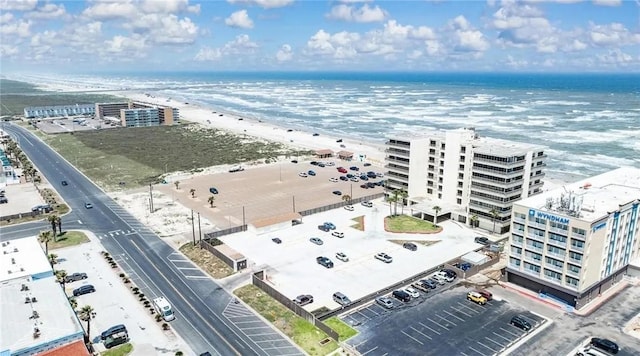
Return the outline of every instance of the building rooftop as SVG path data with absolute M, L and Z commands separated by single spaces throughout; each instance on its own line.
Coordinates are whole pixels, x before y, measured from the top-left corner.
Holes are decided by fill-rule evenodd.
M 30 237 L 7 242 L 3 242 L 2 275 L 0 282 L 0 314 L 2 318 L 0 325 L 0 352 L 8 350 L 12 353 L 25 349 L 36 349 L 41 345 L 52 343 L 67 343 L 72 340 L 82 338 L 83 330 L 60 284 L 56 281 L 46 256 L 40 247 L 36 237 Z M 7 267 L 16 272 L 7 273 Z M 16 263 L 12 265 L 12 258 Z
M 618 209 L 622 205 L 635 201 L 640 201 L 640 169 L 632 167 L 623 167 L 614 170 L 551 190 L 536 195 L 515 203 L 517 205 L 533 208 L 541 211 L 575 217 L 587 221 L 595 221 Z

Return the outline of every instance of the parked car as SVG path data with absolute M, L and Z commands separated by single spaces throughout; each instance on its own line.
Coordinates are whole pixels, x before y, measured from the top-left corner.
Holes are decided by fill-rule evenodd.
M 335 237 L 342 238 L 344 237 L 344 233 L 343 232 L 333 231 L 331 235 Z
M 65 283 L 70 283 L 88 278 L 87 274 L 85 273 L 81 273 L 77 272 L 66 276 L 65 277 L 64 279 Z
M 325 165 L 329 167 L 335 166 L 335 163 L 330 161 L 328 162 L 324 162 Z
M 313 296 L 311 295 L 299 295 L 292 301 L 295 303 L 301 306 L 302 306 L 313 303 Z
M 395 290 L 394 292 L 393 290 L 392 296 L 399 300 L 403 302 L 408 302 L 411 300 L 411 296 L 406 292 L 402 290 Z
M 315 137 L 319 136 L 319 133 L 313 133 L 312 137 L 313 136 Z
M 310 170 L 307 172 L 308 176 L 314 176 L 316 175 L 315 171 L 311 170 Z
M 61 181 L 61 183 L 62 186 L 67 186 L 68 184 L 69 183 L 65 180 Z
M 411 251 L 416 251 L 417 249 L 417 245 L 413 243 L 408 242 L 404 242 L 406 243 L 403 243 L 403 247 Z
M 318 165 L 318 167 L 324 168 L 326 166 L 325 163 L 319 162 Z
M 333 294 L 333 300 L 339 304 L 344 305 L 342 306 L 347 305 L 351 303 L 350 299 L 345 295 L 340 292 L 337 292 Z
M 512 325 L 521 329 L 525 331 L 529 331 L 532 327 L 530 323 L 523 317 L 519 315 L 514 315 L 510 321 L 510 325 Z
M 464 271 L 465 271 L 469 270 L 472 266 L 472 264 L 467 262 L 462 262 L 464 263 L 457 262 L 459 263 L 455 263 L 453 266 L 458 268 Z
M 328 180 L 331 182 L 338 182 L 338 178 L 333 177 Z
M 609 354 L 602 351 L 600 351 L 600 350 L 589 345 L 579 349 L 575 356 L 606 356 Z
M 359 182 L 359 179 L 357 177 L 353 177 L 349 179 L 351 180 L 349 181 L 354 182 Z
M 307 173 L 303 172 L 299 173 L 300 178 L 301 177 L 305 177 L 304 178 L 308 177 Z
M 343 181 L 348 181 L 349 179 L 348 177 L 344 176 L 340 176 L 339 179 Z
M 277 244 L 281 244 L 282 242 L 283 241 L 279 238 L 273 238 L 272 241 Z
M 421 295 L 420 294 L 415 288 L 411 287 L 406 287 L 404 290 L 405 292 L 411 296 L 411 298 L 417 298 Z
M 359 167 L 355 166 L 351 166 L 349 169 L 352 171 L 358 171 L 360 170 Z
M 411 288 L 412 287 L 416 289 L 424 292 L 427 293 L 431 290 L 426 286 L 419 282 L 415 282 L 411 284 Z
M 86 209 L 92 209 L 93 207 L 92 203 L 86 202 L 84 205 Z
M 360 180 L 364 181 L 368 181 L 368 177 L 367 176 L 363 174 L 362 176 L 361 174 L 360 178 L 359 176 Z
M 315 161 L 311 161 L 310 164 L 313 165 L 317 166 L 319 163 L 320 162 Z
M 127 332 L 126 326 L 122 324 L 120 324 L 111 327 L 101 333 L 101 340 L 104 340 L 108 337 L 115 334 L 122 332 Z
M 2 196 L 1 198 L 0 196 L 0 204 L 8 203 L 8 201 L 7 197 Z
M 437 284 L 442 285 L 446 284 L 447 281 L 444 276 L 438 273 L 434 273 L 430 278 L 432 280 L 436 282 Z
M 347 175 L 346 173 L 346 177 L 350 179 L 355 177 L 355 176 L 354 174 L 348 173 Z
M 467 299 L 480 305 L 484 305 L 487 303 L 487 299 L 480 294 L 474 291 L 470 291 L 467 295 Z
M 489 240 L 487 237 L 480 236 L 476 236 L 474 239 L 475 242 L 480 244 L 485 245 L 489 244 L 490 241 Z
M 291 160 L 291 163 L 297 164 L 298 162 L 298 160 Z
M 241 166 L 236 166 L 232 167 L 229 171 L 230 173 L 244 171 L 244 168 Z
M 362 184 L 361 183 L 360 188 L 367 189 L 369 188 L 367 184 Z
M 383 252 L 382 252 L 375 255 L 375 258 L 386 263 L 390 263 L 393 261 L 392 257 Z
M 210 187 L 209 190 L 211 194 L 218 194 L 218 190 L 214 187 Z
M 366 186 L 369 188 L 373 188 L 372 189 L 376 187 L 376 184 L 372 182 L 368 182 L 367 184 L 366 182 Z
M 344 262 L 348 262 L 349 260 L 348 256 L 345 253 L 339 252 L 337 253 L 336 254 L 336 258 Z
M 52 211 L 53 210 L 52 206 L 48 204 L 43 204 L 45 205 L 38 205 L 32 208 L 33 213 L 34 212 L 42 210 L 43 211 L 47 213 Z
M 341 196 L 342 194 L 342 192 L 337 190 L 336 190 L 332 192 L 335 196 L 336 195 Z
M 480 290 L 475 290 L 475 292 L 483 296 L 487 301 L 491 301 L 493 299 L 493 295 L 489 291 L 482 289 L 478 289 Z
M 96 291 L 94 286 L 92 285 L 85 285 L 73 290 L 72 294 L 74 295 L 72 296 L 78 296 L 94 292 Z
M 613 354 L 617 354 L 619 351 L 619 346 L 614 342 L 610 340 L 601 338 L 592 338 L 589 344 L 596 348 Z
M 445 273 L 447 277 L 454 279 L 457 278 L 457 273 L 454 271 L 450 269 L 443 269 L 439 271 Z
M 445 281 L 450 283 L 454 281 L 454 278 L 443 271 L 440 271 L 435 274 L 434 275 L 435 278 L 437 276 L 436 280 L 437 279 L 439 278 Z
M 392 300 L 390 298 L 382 296 L 383 297 L 378 297 L 375 299 L 376 303 L 387 309 L 389 309 L 393 308 L 394 304 Z
M 371 171 L 370 171 L 366 173 L 367 177 L 371 178 L 375 178 L 377 177 L 375 172 Z
M 345 208 L 344 209 L 348 211 L 354 211 L 354 207 L 351 205 L 347 205 L 343 207 Z
M 346 173 L 348 172 L 347 169 L 346 169 L 343 167 L 339 167 L 338 166 L 337 171 L 341 173 Z
M 334 264 L 329 258 L 322 256 L 316 258 L 317 263 L 327 268 L 333 268 L 334 266 Z
M 437 286 L 439 284 L 435 281 L 431 279 L 424 279 L 419 281 L 421 284 L 430 289 L 435 289 Z
M 311 242 L 317 245 L 323 245 L 323 241 L 319 238 L 315 237 L 311 238 L 310 237 L 310 242 Z
M 336 229 L 336 227 L 333 223 L 329 222 L 324 222 L 323 226 L 324 225 L 327 226 L 329 229 L 334 230 Z
M 330 228 L 328 226 L 324 225 L 318 225 L 318 229 L 322 231 L 326 232 L 330 231 Z
M 373 207 L 373 203 L 369 201 L 364 201 L 360 204 L 363 206 L 368 207 Z

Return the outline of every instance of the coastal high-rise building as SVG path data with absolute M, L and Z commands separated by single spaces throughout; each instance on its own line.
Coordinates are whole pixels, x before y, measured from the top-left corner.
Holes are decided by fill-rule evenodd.
M 96 119 L 103 119 L 107 117 L 119 119 L 123 127 L 155 126 L 162 125 L 171 125 L 179 120 L 179 109 L 167 106 L 153 104 L 144 102 L 130 101 L 131 102 L 108 103 L 96 103 L 95 106 Z
M 515 201 L 542 192 L 546 156 L 544 152 L 544 146 L 480 137 L 472 127 L 454 130 L 424 133 L 417 135 L 389 138 L 386 144 L 387 189 L 390 195 L 395 190 L 407 192 L 406 203 L 410 206 L 413 215 L 432 220 L 436 214 L 438 220 L 451 219 L 501 233 L 509 232 L 512 206 Z
M 513 207 L 513 217 L 506 277 L 508 281 L 557 298 L 579 309 L 620 280 L 627 270 L 629 263 L 640 256 L 640 169 L 624 167 L 516 202 Z
M 143 109 L 121 109 L 120 111 L 121 125 L 125 127 L 136 127 L 159 126 L 160 124 L 159 116 L 158 114 L 159 110 L 155 108 L 147 108 Z

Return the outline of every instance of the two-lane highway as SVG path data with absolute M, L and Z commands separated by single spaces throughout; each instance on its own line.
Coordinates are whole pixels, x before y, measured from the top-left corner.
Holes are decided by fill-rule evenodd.
M 273 335 L 266 340 L 254 336 L 225 316 L 224 311 L 233 301 L 234 297 L 211 280 L 203 277 L 194 279 L 183 274 L 168 258 L 176 252 L 154 233 L 118 205 L 86 177 L 38 138 L 23 128 L 9 123 L 3 128 L 20 143 L 21 148 L 39 170 L 56 189 L 73 210 L 72 217 L 74 221 L 66 224 L 66 229 L 80 226 L 93 232 L 100 237 L 103 245 L 148 296 L 165 296 L 171 303 L 178 317 L 171 324 L 197 354 L 206 351 L 221 355 L 302 355 L 301 351 L 263 321 L 254 322 L 254 327 L 270 330 Z M 0 239 L 33 235 L 38 223 L 0 228 Z M 94 207 L 87 210 L 84 206 L 85 202 L 90 202 Z M 113 231 L 128 231 L 128 233 L 113 235 Z M 67 186 L 60 185 L 62 180 L 68 181 Z M 47 228 L 40 223 L 38 231 Z

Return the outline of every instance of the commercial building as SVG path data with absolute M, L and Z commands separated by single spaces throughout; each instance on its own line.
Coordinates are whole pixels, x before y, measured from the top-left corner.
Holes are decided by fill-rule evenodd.
M 114 118 L 118 118 L 122 126 L 127 127 L 153 126 L 164 125 L 171 125 L 179 120 L 179 109 L 171 107 L 142 102 L 130 101 L 131 102 L 111 103 L 95 103 L 96 119 Z
M 95 104 L 75 104 L 73 105 L 43 106 L 37 107 L 27 107 L 23 109 L 25 118 L 37 118 L 60 117 L 77 116 L 82 115 L 91 116 L 95 114 Z
M 507 280 L 553 297 L 579 309 L 620 280 L 627 270 L 629 263 L 640 256 L 640 169 L 624 167 L 516 202 L 513 207 L 513 226 L 510 239 L 509 260 L 506 270 Z
M 56 278 L 47 258 L 36 237 L 31 237 L 7 241 L 1 243 L 0 276 L 0 310 L 2 317 L 0 324 L 0 355 L 15 356 L 47 354 L 90 355 L 84 344 L 84 331 L 64 292 Z M 60 348 L 65 352 L 59 353 Z
M 545 146 L 520 143 L 505 140 L 480 137 L 472 127 L 453 130 L 432 132 L 388 138 L 386 145 L 387 190 L 390 195 L 394 190 L 407 192 L 405 200 L 410 207 L 412 215 L 431 220 L 451 219 L 501 233 L 509 232 L 512 205 L 516 201 L 542 192 L 546 156 L 544 152 Z

